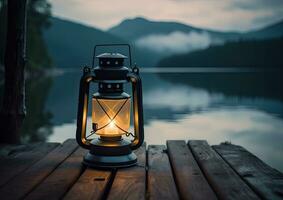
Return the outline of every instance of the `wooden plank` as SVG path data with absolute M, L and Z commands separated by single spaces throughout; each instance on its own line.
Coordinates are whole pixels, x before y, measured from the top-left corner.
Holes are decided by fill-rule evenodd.
M 111 188 L 107 199 L 111 200 L 111 199 L 115 200 L 120 199 L 129 199 L 133 200 L 140 199 L 145 199 L 146 185 L 146 169 L 145 171 L 146 163 L 146 145 L 144 142 L 143 146 L 136 150 L 135 151 L 136 154 L 138 158 L 138 166 L 123 169 L 119 169 L 117 172 Z
M 51 200 L 61 199 L 68 189 L 73 185 L 80 175 L 83 169 L 82 160 L 84 154 L 88 151 L 84 150 L 86 149 L 78 148 L 75 152 L 68 157 L 61 165 L 57 167 L 55 171 L 48 176 L 45 180 L 30 193 L 29 194 L 25 199 L 32 200 L 37 199 L 44 200 L 48 200 L 53 199 Z
M 148 148 L 148 195 L 149 199 L 157 200 L 162 199 L 162 200 L 179 199 L 179 198 L 177 190 L 171 168 L 168 156 L 165 151 L 166 147 L 163 145 L 150 145 Z
M 63 144 L 59 146 L 49 153 L 43 158 L 23 172 L 16 176 L 0 189 L 0 193 L 2 198 L 6 200 L 19 199 L 23 198 L 33 189 L 46 177 L 61 163 L 77 148 L 77 144 L 75 140 L 66 140 Z
M 87 168 L 77 181 L 69 191 L 64 198 L 64 200 L 96 200 L 105 199 L 105 192 L 110 186 L 111 182 L 112 172 L 110 171 L 105 171 L 88 168 Z
M 169 157 L 175 177 L 176 183 L 178 187 L 180 198 L 186 200 L 193 199 L 197 200 L 218 199 L 208 183 L 199 167 L 192 154 L 185 142 L 186 141 L 180 140 L 168 140 L 167 143 L 167 148 Z
M 258 197 L 246 184 L 234 171 L 214 150 L 210 147 L 206 141 L 198 140 L 188 142 L 190 148 L 191 148 L 192 152 L 204 174 L 217 195 L 221 199 L 229 200 L 236 199 L 245 199 L 243 200 L 252 199 L 259 199 Z
M 267 165 L 265 163 L 242 147 L 230 144 L 221 144 L 213 147 L 221 156 L 250 186 L 259 196 L 265 199 L 283 199 L 283 174 Z
M 49 152 L 59 145 L 59 143 L 34 143 L 36 144 L 24 145 L 9 145 L 1 147 L 0 168 L 0 187 L 1 187 L 7 183 L 7 182 L 18 174 L 22 172 L 32 165 L 44 156 Z

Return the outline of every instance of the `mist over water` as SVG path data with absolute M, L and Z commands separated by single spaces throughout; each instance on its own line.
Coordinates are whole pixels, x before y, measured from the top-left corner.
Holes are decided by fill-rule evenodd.
M 221 41 L 219 40 L 213 40 L 209 34 L 205 32 L 200 32 L 192 31 L 188 33 L 186 33 L 179 31 L 175 31 L 168 34 L 152 34 L 138 39 L 135 43 L 138 47 L 145 48 L 152 50 L 158 53 L 172 54 L 173 53 L 181 53 L 190 52 L 195 50 L 204 49 L 208 47 L 212 44 L 221 43 Z

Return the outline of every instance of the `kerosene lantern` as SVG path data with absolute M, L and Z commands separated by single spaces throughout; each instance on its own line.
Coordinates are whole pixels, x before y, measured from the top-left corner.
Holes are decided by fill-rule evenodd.
M 127 57 L 119 53 L 104 53 L 97 56 L 94 50 L 94 56 L 98 61 L 98 66 L 94 67 L 85 67 L 80 81 L 79 102 L 78 107 L 76 139 L 79 145 L 90 150 L 84 157 L 83 163 L 89 167 L 104 168 L 113 168 L 128 167 L 137 164 L 137 156 L 131 151 L 139 148 L 142 144 L 144 139 L 143 122 L 142 89 L 141 80 L 139 76 L 139 71 L 137 67 L 132 68 L 130 63 L 129 67 L 124 66 L 124 62 Z M 92 122 L 91 126 L 92 130 L 90 134 L 98 136 L 90 140 L 86 134 L 88 125 L 87 123 L 88 108 L 90 83 L 97 83 L 98 88 L 96 93 L 92 94 Z M 124 84 L 131 83 L 132 87 L 133 103 L 131 103 L 131 96 L 124 91 Z M 129 133 L 131 109 L 133 112 L 134 133 Z M 126 137 L 132 137 L 131 141 Z

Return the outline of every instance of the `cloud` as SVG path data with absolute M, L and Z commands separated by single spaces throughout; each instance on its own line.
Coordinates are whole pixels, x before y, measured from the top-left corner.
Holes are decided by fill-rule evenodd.
M 205 32 L 198 33 L 194 31 L 189 32 L 191 33 L 186 33 L 178 31 L 176 31 L 165 35 L 163 34 L 154 34 L 150 35 L 140 38 L 135 42 L 137 46 L 155 51 L 159 53 L 169 54 L 172 53 L 180 53 L 189 52 L 194 50 L 207 48 L 211 43 L 212 45 L 212 40 L 209 34 Z
M 117 24 L 125 18 L 132 18 L 138 16 L 143 16 L 153 20 L 166 21 L 175 21 L 184 23 L 199 27 L 210 28 L 220 30 L 231 30 L 244 31 L 264 26 L 267 23 L 257 23 L 254 19 L 268 17 L 278 22 L 278 16 L 283 16 L 283 11 L 282 0 L 198 0 L 145 0 L 141 1 L 137 0 L 120 0 L 118 4 L 117 4 L 116 0 L 99 1 L 87 0 L 49 0 L 52 4 L 53 13 L 58 16 L 71 19 L 105 29 Z
M 277 9 L 283 6 L 283 1 L 281 0 L 267 0 L 269 1 L 263 0 L 233 0 L 235 1 L 231 1 L 231 8 L 237 8 L 249 10 L 270 9 L 269 8 L 273 9 Z M 282 11 L 282 8 L 281 9 Z

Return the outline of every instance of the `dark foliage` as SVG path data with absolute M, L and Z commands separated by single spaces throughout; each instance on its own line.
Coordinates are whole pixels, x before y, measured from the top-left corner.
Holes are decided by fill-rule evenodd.
M 50 25 L 49 17 L 51 16 L 51 7 L 49 3 L 45 0 L 28 0 L 27 21 L 27 57 L 28 61 L 27 66 L 28 70 L 39 69 L 46 67 L 51 67 L 51 59 L 48 53 L 45 42 L 42 35 L 44 30 L 48 28 Z M 0 33 L 0 65 L 3 65 L 4 61 L 5 42 L 6 38 L 6 32 L 7 0 L 0 0 L 0 22 L 1 26 Z
M 272 68 L 282 68 L 283 64 L 282 56 L 283 42 L 283 38 L 278 39 L 258 40 L 233 42 L 227 43 L 221 46 L 212 46 L 207 49 L 185 54 L 175 55 L 169 57 L 164 59 L 159 62 L 158 66 L 163 67 L 249 67 Z
M 52 114 L 46 110 L 45 106 L 50 88 L 52 84 L 52 78 L 48 77 L 43 78 L 36 82 L 31 80 L 27 81 L 26 88 L 27 94 L 27 103 L 26 108 L 27 106 L 28 113 L 24 121 L 21 133 L 22 142 L 39 141 L 45 141 L 48 136 L 52 133 L 52 122 L 51 124 Z

